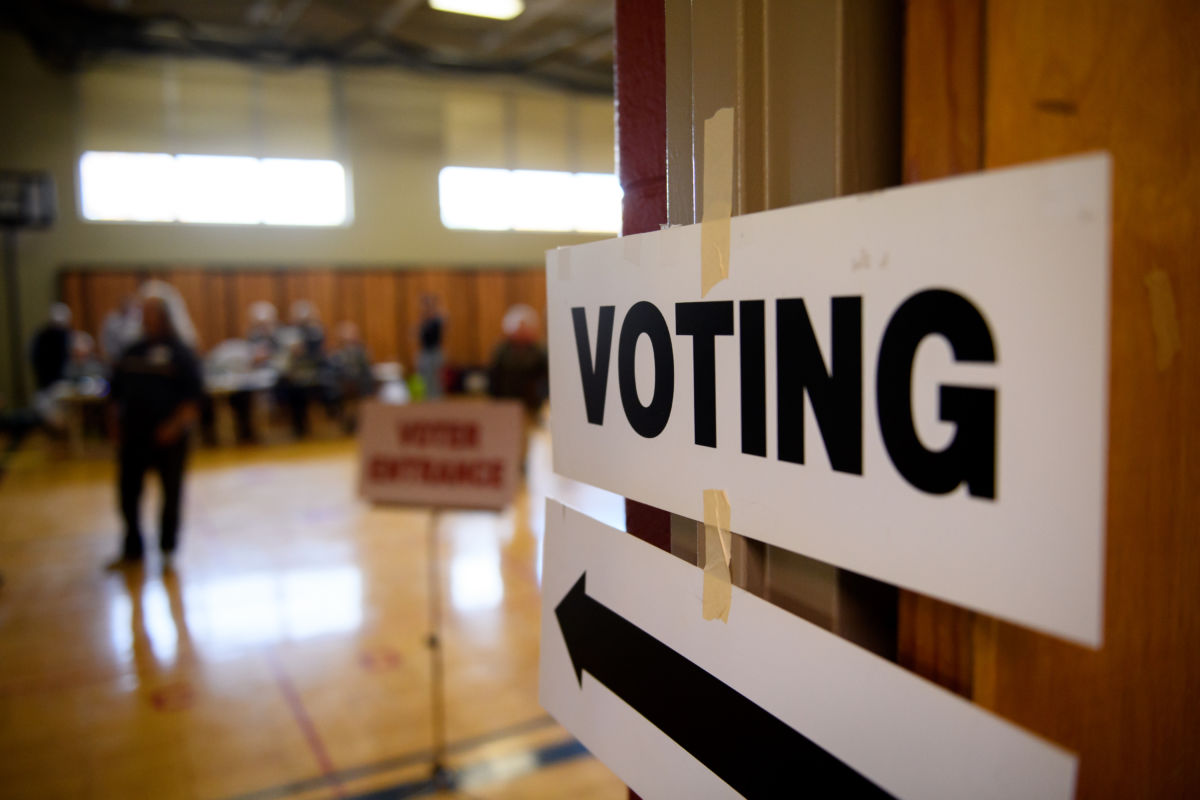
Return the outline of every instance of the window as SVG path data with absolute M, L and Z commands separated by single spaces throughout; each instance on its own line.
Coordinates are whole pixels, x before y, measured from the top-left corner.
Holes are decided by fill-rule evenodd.
M 106 221 L 337 226 L 348 221 L 346 174 L 341 164 L 328 160 L 88 151 L 80 159 L 81 210 L 86 220 Z
M 615 175 L 550 171 L 514 170 L 450 166 L 442 169 L 439 176 L 439 197 L 442 223 L 448 228 L 479 230 L 618 232 L 620 228 L 622 191 Z

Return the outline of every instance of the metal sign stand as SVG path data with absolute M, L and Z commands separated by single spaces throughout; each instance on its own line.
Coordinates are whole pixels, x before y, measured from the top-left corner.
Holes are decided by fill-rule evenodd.
M 428 581 L 429 601 L 429 635 L 426 641 L 430 651 L 431 685 L 432 758 L 431 782 L 435 788 L 448 789 L 452 784 L 452 773 L 446 768 L 445 701 L 444 660 L 442 645 L 442 621 L 440 551 L 438 534 L 441 520 L 441 510 L 435 508 L 431 514 L 428 531 L 429 565 Z

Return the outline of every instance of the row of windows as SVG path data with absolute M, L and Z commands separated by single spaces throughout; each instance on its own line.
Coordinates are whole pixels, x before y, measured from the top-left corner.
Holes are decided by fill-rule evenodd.
M 88 151 L 80 160 L 81 211 L 86 220 L 100 221 L 339 226 L 351 219 L 346 172 L 340 163 L 330 160 Z M 613 232 L 619 231 L 622 193 L 615 175 L 527 170 L 509 170 L 451 166 L 442 169 L 439 176 L 439 204 L 443 225 L 452 229 L 486 230 Z
M 338 226 L 349 218 L 345 171 L 339 162 L 328 160 L 106 152 L 85 152 L 80 161 L 81 212 L 87 220 L 116 221 Z
M 618 232 L 620 228 L 622 191 L 615 175 L 607 174 L 546 171 L 492 169 L 454 166 L 442 168 L 439 177 L 439 198 L 442 222 L 447 228 L 485 230 Z

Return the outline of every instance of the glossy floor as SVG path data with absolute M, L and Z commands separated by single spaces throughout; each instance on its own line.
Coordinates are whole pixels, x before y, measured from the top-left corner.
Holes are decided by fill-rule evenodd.
M 324 797 L 387 796 L 624 798 L 625 790 L 611 772 L 579 750 L 538 705 L 539 561 L 546 492 L 618 525 L 624 521 L 619 497 L 557 479 L 549 472 L 547 440 L 538 433 L 530 446 L 528 487 L 505 513 L 372 508 L 355 497 L 355 450 L 349 441 L 201 452 L 194 457 L 187 485 L 182 553 L 175 570 L 164 572 L 156 557 L 131 574 L 104 573 L 100 567 L 117 549 L 112 466 L 104 459 L 69 459 L 34 441 L 13 456 L 0 488 L 0 790 L 4 797 Z M 422 782 L 430 775 L 431 724 L 429 634 L 431 529 L 438 543 L 446 678 L 445 730 L 456 789 L 436 792 Z M 151 489 L 146 518 L 158 503 Z

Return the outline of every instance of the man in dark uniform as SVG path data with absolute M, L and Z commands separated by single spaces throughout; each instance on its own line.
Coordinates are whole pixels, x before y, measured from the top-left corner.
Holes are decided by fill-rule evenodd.
M 145 473 L 150 469 L 157 471 L 162 482 L 163 504 L 161 513 L 160 546 L 164 556 L 164 566 L 169 567 L 177 545 L 183 477 L 190 429 L 198 418 L 203 389 L 200 366 L 193 352 L 180 338 L 172 321 L 167 304 L 159 297 L 150 297 L 143 303 L 143 336 L 123 353 L 114 366 L 111 395 L 115 412 L 119 465 L 119 500 L 126 528 L 121 557 L 110 566 L 118 567 L 135 564 L 142 560 L 144 549 L 139 516 Z

